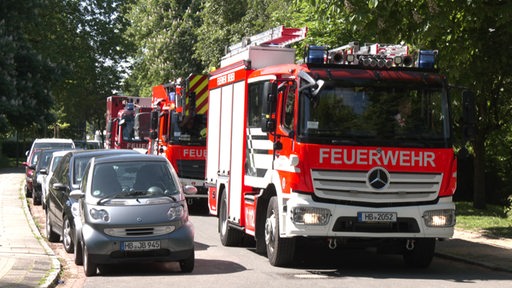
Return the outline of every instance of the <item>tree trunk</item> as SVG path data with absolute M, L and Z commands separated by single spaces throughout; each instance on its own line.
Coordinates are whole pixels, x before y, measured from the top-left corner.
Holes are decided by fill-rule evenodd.
M 474 165 L 474 179 L 473 204 L 474 208 L 481 209 L 486 209 L 486 197 L 485 168 L 485 163 L 486 159 L 485 144 L 484 137 L 478 133 L 477 134 L 474 141 L 474 150 L 475 154 Z

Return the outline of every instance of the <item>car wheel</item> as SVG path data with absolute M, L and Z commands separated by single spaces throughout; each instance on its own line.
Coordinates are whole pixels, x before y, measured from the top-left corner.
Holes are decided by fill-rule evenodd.
M 36 190 L 34 190 L 32 194 L 33 205 L 41 205 L 41 193 L 37 193 L 39 192 Z
M 74 263 L 77 265 L 82 265 L 83 263 L 83 251 L 81 242 L 77 239 L 76 239 L 74 247 L 75 252 L 74 255 Z
M 88 252 L 87 247 L 84 243 L 83 246 L 83 262 L 84 274 L 87 276 L 95 276 L 97 273 L 97 264 L 92 261 Z
M 271 265 L 276 266 L 285 266 L 292 262 L 295 251 L 295 238 L 282 238 L 279 234 L 279 210 L 277 197 L 273 196 L 270 200 L 269 203 L 266 215 L 267 215 L 265 225 L 265 240 L 267 248 L 267 256 Z
M 49 211 L 46 211 L 46 218 L 45 225 L 46 235 L 49 242 L 58 242 L 60 238 L 60 235 L 53 231 L 49 214 Z
M 188 258 L 179 261 L 180 268 L 182 272 L 186 273 L 190 273 L 193 271 L 195 263 L 195 256 L 194 251 L 191 256 Z
M 74 249 L 74 244 L 71 236 L 72 230 L 71 224 L 70 220 L 68 216 L 64 216 L 64 221 L 62 235 L 62 242 L 66 252 L 71 253 L 73 253 Z
M 241 244 L 243 239 L 243 232 L 235 229 L 229 226 L 228 221 L 228 209 L 226 192 L 222 193 L 218 222 L 219 230 L 220 234 L 221 242 L 224 246 L 237 246 Z

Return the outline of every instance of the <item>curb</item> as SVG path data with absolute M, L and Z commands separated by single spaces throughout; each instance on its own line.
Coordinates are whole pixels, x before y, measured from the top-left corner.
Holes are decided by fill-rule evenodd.
M 477 261 L 473 260 L 463 257 L 440 252 L 435 252 L 435 255 L 441 258 L 443 258 L 453 260 L 473 265 L 484 267 L 492 270 L 504 272 L 512 273 L 512 269 L 510 269 L 496 265 L 491 264 L 480 261 Z
M 27 203 L 27 199 L 25 193 L 23 184 L 21 184 L 21 188 L 19 189 L 22 200 L 22 204 L 25 216 L 33 234 L 35 235 L 38 240 L 40 244 L 44 249 L 46 253 L 50 258 L 51 262 L 51 268 L 45 282 L 38 287 L 51 288 L 55 287 L 58 283 L 59 275 L 61 270 L 61 266 L 60 262 L 55 254 L 48 244 L 46 243 L 45 239 L 41 234 L 34 221 Z

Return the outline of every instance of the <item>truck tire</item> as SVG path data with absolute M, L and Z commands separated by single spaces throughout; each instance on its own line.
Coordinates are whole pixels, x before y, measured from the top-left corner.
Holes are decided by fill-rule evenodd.
M 430 264 L 433 258 L 435 250 L 435 239 L 431 238 L 418 238 L 420 239 L 415 239 L 414 244 L 414 248 L 411 250 L 406 250 L 403 255 L 404 262 L 408 267 L 417 268 L 427 268 Z
M 295 252 L 295 246 L 296 238 L 281 238 L 279 234 L 279 208 L 277 198 L 278 197 L 274 196 L 270 199 L 266 215 L 265 230 L 265 241 L 267 249 L 267 256 L 271 265 L 279 267 L 289 265 L 293 260 Z
M 227 197 L 225 191 L 221 196 L 220 211 L 218 221 L 219 230 L 221 243 L 225 246 L 239 246 L 242 242 L 244 235 L 242 231 L 233 228 L 229 226 L 228 219 L 228 212 Z

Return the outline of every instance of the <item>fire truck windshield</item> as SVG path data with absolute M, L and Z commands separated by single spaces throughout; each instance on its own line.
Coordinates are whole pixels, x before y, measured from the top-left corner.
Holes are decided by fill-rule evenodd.
M 445 91 L 441 84 L 429 85 L 415 83 L 409 84 L 399 81 L 360 81 L 356 83 L 348 81 L 325 80 L 323 87 L 318 94 L 314 96 L 306 89 L 300 92 L 299 98 L 300 102 L 298 137 L 298 141 L 313 143 L 326 143 L 344 145 L 373 146 L 448 147 L 450 132 L 448 102 Z
M 206 119 L 204 114 L 196 114 L 192 116 L 184 116 L 180 113 L 176 113 L 173 110 L 172 115 L 170 131 L 170 142 L 177 143 L 195 145 L 204 145 L 206 140 Z

